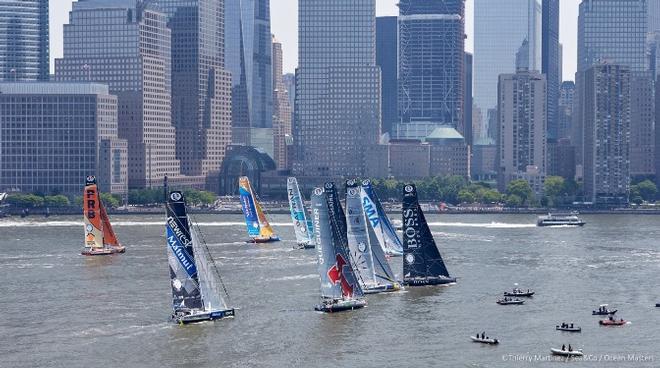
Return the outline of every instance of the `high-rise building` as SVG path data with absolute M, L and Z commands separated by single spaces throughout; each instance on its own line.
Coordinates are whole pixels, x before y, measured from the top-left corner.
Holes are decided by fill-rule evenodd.
M 504 74 L 499 77 L 498 96 L 498 120 L 499 124 L 498 155 L 498 186 L 501 191 L 505 191 L 507 186 L 512 180 L 522 179 L 527 180 L 536 194 L 540 196 L 543 192 L 543 183 L 545 179 L 547 160 L 546 136 L 547 128 L 546 92 L 547 84 L 545 76 L 537 71 L 521 70 L 514 74 Z
M 287 73 L 283 75 L 283 82 L 288 93 L 289 101 L 290 106 L 292 107 L 293 111 L 295 111 L 295 107 L 296 85 L 296 78 L 294 73 Z
M 473 145 L 473 89 L 473 55 L 470 53 L 465 53 L 465 86 L 464 109 L 464 135 L 468 147 Z
M 292 111 L 287 90 L 283 80 L 283 61 L 282 44 L 273 37 L 272 42 L 272 62 L 273 68 L 272 73 L 273 79 L 272 84 L 274 88 L 273 93 L 273 133 L 274 140 L 273 144 L 274 150 L 274 160 L 277 165 L 278 169 L 285 169 L 289 167 L 289 159 L 286 141 L 287 137 L 291 137 L 292 131 Z
M 547 93 L 548 99 L 547 105 L 548 125 L 548 131 L 547 138 L 555 143 L 559 137 L 558 105 L 560 85 L 562 81 L 561 70 L 561 61 L 559 38 L 559 17 L 560 11 L 559 0 L 543 0 L 542 27 L 542 67 L 541 72 L 546 75 L 548 89 Z
M 477 115 L 481 117 L 481 122 L 473 122 L 481 125 L 479 131 L 480 135 L 475 138 L 475 144 L 486 144 L 494 142 L 497 136 L 496 129 L 489 127 L 489 122 L 496 122 L 497 94 L 498 79 L 500 74 L 512 73 L 516 71 L 516 56 L 526 61 L 527 65 L 521 65 L 530 70 L 542 71 L 542 7 L 541 0 L 475 0 L 475 12 L 474 29 L 475 33 L 474 56 L 474 95 L 475 109 L 479 110 Z M 526 57 L 521 58 L 523 49 Z
M 231 144 L 231 74 L 225 70 L 224 59 L 224 0 L 155 0 L 156 5 L 168 15 L 168 25 L 172 33 L 171 53 L 172 57 L 172 123 L 176 129 L 176 147 L 177 157 L 181 162 L 181 170 L 183 174 L 192 176 L 213 175 L 220 170 L 227 146 Z M 271 33 L 267 33 L 265 42 L 269 45 Z M 263 93 L 272 94 L 272 90 Z
M 647 177 L 655 175 L 655 123 L 656 119 L 655 112 L 655 81 L 646 73 L 639 74 L 634 72 L 631 77 L 630 101 L 631 107 L 630 140 L 630 174 L 634 177 Z
M 430 123 L 439 126 L 449 126 L 464 134 L 465 62 L 464 48 L 465 42 L 465 0 L 400 0 L 399 5 L 399 46 L 398 103 L 399 124 L 404 125 L 420 123 L 427 125 Z M 398 131 L 412 130 L 399 128 Z M 425 138 L 421 136 L 408 138 Z
M 583 88 L 586 92 L 583 102 L 584 114 L 584 188 L 586 200 L 598 204 L 627 204 L 630 185 L 630 135 L 631 113 L 631 74 L 630 67 L 613 64 L 603 63 L 594 65 L 585 71 L 583 75 Z
M 380 134 L 380 105 L 381 83 L 380 68 L 376 65 L 375 38 L 375 0 L 299 0 L 299 67 L 297 71 L 294 141 L 297 164 L 294 168 L 297 173 L 307 176 L 333 177 L 338 176 L 361 176 L 365 170 L 365 152 L 373 145 L 377 145 Z
M 6 82 L 0 84 L 0 191 L 18 191 L 33 193 L 78 195 L 82 192 L 85 177 L 96 174 L 103 192 L 121 194 L 127 192 L 127 141 L 118 138 L 117 97 L 109 94 L 107 85 L 87 83 L 20 83 Z
M 580 6 L 580 11 L 578 23 L 578 72 L 586 70 L 594 64 L 603 61 L 628 66 L 632 72 L 646 72 L 649 67 L 648 59 L 646 53 L 647 21 L 647 0 L 583 0 Z
M 224 23 L 225 33 L 224 38 L 225 60 L 226 69 L 231 72 L 232 82 L 232 144 L 250 145 L 262 149 L 273 157 L 273 84 L 272 68 L 270 12 L 270 0 L 224 0 L 225 12 Z
M 574 106 L 575 84 L 573 81 L 566 81 L 561 84 L 559 95 L 558 108 L 558 139 L 567 139 L 572 140 L 574 135 L 573 128 L 573 112 Z
M 660 31 L 660 0 L 647 0 L 648 4 L 649 32 L 653 32 Z
M 49 80 L 49 0 L 22 0 L 6 1 L 0 1 L 0 81 L 22 81 Z
M 64 25 L 64 47 L 63 58 L 56 60 L 56 79 L 60 81 L 92 81 L 109 85 L 110 92 L 118 97 L 118 114 L 119 136 L 128 141 L 129 163 L 128 175 L 130 188 L 140 188 L 160 186 L 165 175 L 176 181 L 180 175 L 179 162 L 175 156 L 175 131 L 171 123 L 170 54 L 171 36 L 163 13 L 142 7 L 140 2 L 135 0 L 88 0 L 75 2 L 70 15 L 69 24 Z
M 389 133 L 391 137 L 394 131 L 394 127 L 399 119 L 397 107 L 398 101 L 397 91 L 398 87 L 397 74 L 398 70 L 398 21 L 396 16 L 388 16 L 376 18 L 376 63 L 381 68 L 382 88 L 381 119 L 382 119 L 382 133 Z

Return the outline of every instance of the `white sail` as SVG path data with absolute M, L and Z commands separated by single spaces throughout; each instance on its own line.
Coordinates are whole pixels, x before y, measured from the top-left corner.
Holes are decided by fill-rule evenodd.
M 207 246 L 199 241 L 199 236 L 195 228 L 191 226 L 191 235 L 195 257 L 195 264 L 197 268 L 200 289 L 205 310 L 223 309 L 227 309 L 227 305 L 225 301 L 222 297 L 223 294 L 220 277 L 218 273 L 217 267 L 213 259 Z
M 370 241 L 367 231 L 368 226 L 366 222 L 366 218 L 362 206 L 360 195 L 360 188 L 354 185 L 347 185 L 346 192 L 347 232 L 347 239 L 351 257 L 354 263 L 355 271 L 359 273 L 359 279 L 362 283 L 363 289 L 367 289 L 378 285 L 378 281 L 375 273 L 373 256 L 371 251 L 372 247 Z
M 298 244 L 311 244 L 313 241 L 313 237 L 309 230 L 305 208 L 296 178 L 290 177 L 287 181 L 287 191 L 291 216 L 294 227 L 296 237 Z

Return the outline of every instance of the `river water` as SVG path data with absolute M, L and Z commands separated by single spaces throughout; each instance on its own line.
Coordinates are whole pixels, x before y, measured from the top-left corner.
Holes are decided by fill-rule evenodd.
M 660 301 L 660 218 L 652 216 L 587 215 L 585 228 L 536 228 L 534 215 L 429 215 L 428 220 L 451 274 L 460 280 L 454 286 L 410 288 L 404 292 L 369 296 L 367 309 L 326 316 L 313 311 L 319 292 L 315 250 L 292 250 L 294 235 L 287 216 L 275 215 L 271 220 L 284 241 L 270 245 L 245 245 L 245 228 L 240 215 L 204 215 L 196 216 L 230 293 L 232 305 L 240 308 L 235 319 L 185 326 L 170 324 L 170 290 L 162 216 L 113 216 L 116 233 L 128 251 L 124 255 L 92 258 L 79 255 L 83 238 L 81 218 L 63 217 L 0 220 L 0 311 L 0 367 L 495 367 L 558 366 L 549 360 L 549 349 L 564 344 L 583 349 L 589 359 L 569 362 L 574 367 L 660 367 L 660 309 L 653 306 Z M 624 327 L 600 327 L 590 311 L 603 302 L 619 309 L 618 317 L 632 321 Z M 494 303 L 504 290 L 511 289 L 515 284 L 538 291 L 524 306 L 500 306 Z M 482 331 L 501 340 L 500 346 L 484 346 L 470 342 L 469 335 Z M 572 322 L 583 327 L 581 335 L 555 332 L 556 323 Z M 402 258 L 393 258 L 393 269 L 400 274 Z

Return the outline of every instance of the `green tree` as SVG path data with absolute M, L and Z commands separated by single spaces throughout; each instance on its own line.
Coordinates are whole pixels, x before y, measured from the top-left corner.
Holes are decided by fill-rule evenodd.
M 524 203 L 523 199 L 519 196 L 515 194 L 511 194 L 507 196 L 506 201 L 506 206 L 509 207 L 521 207 Z
M 500 194 L 497 190 L 493 189 L 488 189 L 483 192 L 483 196 L 482 203 L 487 204 L 489 204 L 498 203 L 502 201 L 502 194 Z
M 657 186 L 650 180 L 647 179 L 636 185 L 640 197 L 645 201 L 649 201 L 650 202 L 655 201 L 658 191 Z
M 563 177 L 557 176 L 550 176 L 545 179 L 544 184 L 545 197 L 543 199 L 541 203 L 544 206 L 554 206 L 558 203 L 558 199 L 561 197 L 564 192 L 565 186 L 565 181 Z
M 7 199 L 7 203 L 13 204 L 18 207 L 27 208 L 40 207 L 44 205 L 44 198 L 33 194 L 11 194 Z
M 521 206 L 525 204 L 531 204 L 534 198 L 532 190 L 529 184 L 526 180 L 518 179 L 520 180 L 514 180 L 509 183 L 507 187 L 507 193 L 509 196 L 514 195 L 522 201 Z
M 476 198 L 475 194 L 467 189 L 464 189 L 460 191 L 458 195 L 458 199 L 460 203 L 474 203 L 476 202 Z
M 108 208 L 116 208 L 120 206 L 121 202 L 120 198 L 117 198 L 116 196 L 109 193 L 101 193 L 100 196 L 102 203 Z
M 65 207 L 70 205 L 70 201 L 69 200 L 66 196 L 62 195 L 55 195 L 53 196 L 48 196 L 44 197 L 44 205 L 48 207 Z

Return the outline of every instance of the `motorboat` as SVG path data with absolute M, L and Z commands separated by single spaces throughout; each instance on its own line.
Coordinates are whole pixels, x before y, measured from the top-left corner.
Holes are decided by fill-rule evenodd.
M 479 336 L 470 336 L 470 339 L 474 342 L 484 344 L 493 345 L 497 345 L 499 344 L 499 340 L 498 339 L 486 337 L 487 338 L 482 338 Z
M 556 330 L 560 331 L 569 332 L 577 332 L 577 333 L 581 332 L 581 327 L 577 326 L 574 326 L 571 322 L 571 324 L 566 324 L 558 325 L 556 326 Z
M 566 357 L 583 357 L 584 355 L 582 350 L 569 350 L 563 349 L 551 348 L 551 353 L 554 355 Z
M 533 291 L 528 289 L 527 291 L 522 290 L 518 288 L 514 288 L 511 292 L 504 292 L 504 296 L 507 297 L 531 297 L 536 293 Z
M 537 226 L 541 227 L 562 226 L 569 226 L 582 227 L 587 223 L 579 217 L 577 212 L 573 212 L 569 214 L 554 214 L 550 213 L 547 215 L 538 217 L 537 222 Z
M 603 316 L 612 315 L 616 314 L 618 310 L 614 309 L 613 311 L 609 309 L 607 304 L 601 304 L 598 310 L 596 310 L 592 311 L 592 315 L 596 315 Z
M 504 299 L 499 299 L 497 302 L 497 304 L 502 305 L 523 305 L 525 301 L 517 298 L 515 299 L 506 298 L 502 298 Z

